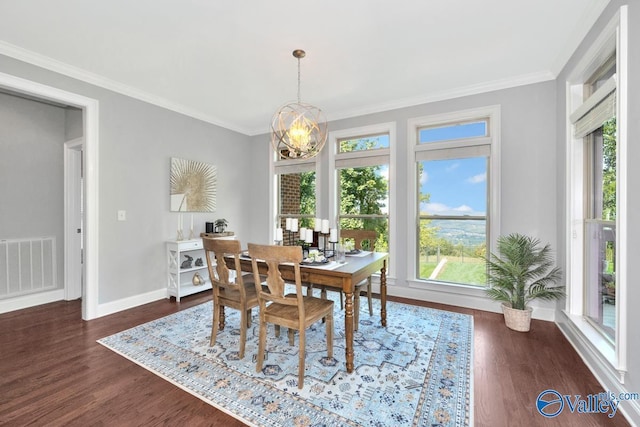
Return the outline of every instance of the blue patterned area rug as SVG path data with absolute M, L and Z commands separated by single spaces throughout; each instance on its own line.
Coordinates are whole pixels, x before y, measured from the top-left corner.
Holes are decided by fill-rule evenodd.
M 212 319 L 212 303 L 208 302 L 102 339 L 98 342 L 210 404 L 249 425 L 266 426 L 473 426 L 472 369 L 473 318 L 467 315 L 391 302 L 387 303 L 387 328 L 381 327 L 379 315 L 369 316 L 366 302 L 361 312 L 359 329 L 354 336 L 355 370 L 351 375 L 346 373 L 344 343 L 344 313 L 336 302 L 334 338 L 334 359 L 326 359 L 325 325 L 318 323 L 307 332 L 306 376 L 303 390 L 297 389 L 298 341 L 289 347 L 286 328 L 277 339 L 272 325 L 268 328 L 267 351 L 262 373 L 256 373 L 255 364 L 258 337 L 257 308 L 253 312 L 253 322 L 248 334 L 244 359 L 238 360 L 239 312 L 226 309 L 226 328 L 220 332 L 215 347 L 209 347 Z M 379 300 L 374 300 L 374 313 L 379 313 Z

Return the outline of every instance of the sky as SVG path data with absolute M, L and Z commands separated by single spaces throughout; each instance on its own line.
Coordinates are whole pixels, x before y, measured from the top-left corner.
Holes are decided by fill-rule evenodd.
M 487 157 L 475 157 L 449 160 L 422 161 L 423 172 L 420 178 L 420 193 L 430 195 L 429 203 L 422 203 L 419 212 L 438 215 L 472 215 L 485 216 L 487 199 Z M 451 125 L 439 127 L 422 129 L 419 134 L 420 143 L 427 144 L 431 142 L 438 142 L 486 136 L 487 126 L 485 121 Z M 365 139 L 377 142 L 375 148 L 389 147 L 389 135 L 379 135 Z M 383 176 L 388 179 L 388 166 L 384 166 L 379 172 Z M 386 214 L 388 208 L 388 200 L 383 210 Z
M 420 209 L 422 213 L 441 215 L 486 215 L 487 191 L 487 157 L 475 157 L 448 160 L 422 161 L 423 169 L 420 178 L 420 193 L 430 195 L 429 203 L 422 203 Z M 420 143 L 426 143 L 474 137 L 482 137 L 486 135 L 486 121 L 433 128 L 420 130 Z

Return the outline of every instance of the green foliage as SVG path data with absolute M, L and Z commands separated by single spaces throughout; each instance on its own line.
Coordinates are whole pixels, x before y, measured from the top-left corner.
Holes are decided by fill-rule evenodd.
M 344 215 L 379 215 L 383 213 L 388 193 L 388 182 L 380 173 L 382 166 L 369 166 L 357 168 L 343 168 L 339 170 L 340 188 L 340 212 Z M 379 237 L 376 243 L 376 250 L 384 251 L 388 249 L 388 220 L 379 218 L 343 218 L 340 223 L 340 229 L 365 229 L 377 231 Z M 347 152 L 377 147 L 377 141 L 366 139 L 341 141 L 341 152 Z
M 304 172 L 300 174 L 300 214 L 307 214 L 314 215 L 316 210 L 315 187 L 315 172 Z M 312 224 L 305 224 L 301 224 L 301 226 L 308 227 Z
M 565 292 L 563 287 L 551 287 L 561 279 L 561 270 L 557 267 L 553 267 L 553 258 L 549 244 L 541 246 L 541 240 L 515 233 L 504 236 L 500 236 L 497 243 L 498 255 L 491 253 L 487 262 L 490 288 L 487 289 L 487 295 L 494 300 L 509 303 L 513 309 L 525 310 L 528 302 L 535 299 L 550 300 L 558 299 L 564 296 Z
M 603 173 L 602 177 L 603 205 L 603 219 L 612 221 L 616 219 L 616 155 L 617 151 L 616 136 L 616 118 L 614 117 L 604 123 L 603 128 Z

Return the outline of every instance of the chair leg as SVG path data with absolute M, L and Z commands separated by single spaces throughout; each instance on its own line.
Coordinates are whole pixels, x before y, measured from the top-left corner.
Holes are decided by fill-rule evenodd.
M 214 346 L 216 342 L 217 333 L 218 333 L 219 311 L 219 305 L 214 303 L 213 312 L 212 329 L 210 341 L 210 346 Z
M 247 315 L 247 323 L 246 321 L 247 328 L 251 326 L 252 322 L 252 309 L 248 309 L 246 313 Z
M 238 358 L 243 359 L 244 357 L 246 340 L 247 330 L 247 316 L 248 312 L 244 310 L 240 310 L 241 319 L 240 320 L 240 345 Z
M 263 318 L 260 319 L 259 343 L 256 365 L 256 372 L 261 373 L 264 359 L 264 355 L 266 344 L 267 326 Z
M 305 329 L 301 328 L 299 332 L 299 370 L 298 389 L 302 389 L 304 385 L 305 359 L 306 348 L 305 345 Z
M 289 328 L 288 331 L 288 333 L 289 345 L 292 346 L 294 345 L 294 329 Z
M 367 290 L 368 306 L 369 310 L 369 314 L 370 316 L 373 315 L 372 302 L 372 284 L 371 277 L 368 278 Z
M 333 358 L 333 313 L 330 313 L 329 315 L 325 317 L 326 321 L 326 327 L 327 347 L 327 357 L 329 358 Z
M 219 308 L 219 317 L 218 315 L 219 323 L 219 330 L 224 330 L 225 326 L 225 307 L 222 305 L 220 305 Z

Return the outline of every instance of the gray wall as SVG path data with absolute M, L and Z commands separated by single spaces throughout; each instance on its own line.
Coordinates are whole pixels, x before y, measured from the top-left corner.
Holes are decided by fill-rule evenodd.
M 204 230 L 204 222 L 226 217 L 229 222 L 229 229 L 245 240 L 249 224 L 248 201 L 244 196 L 251 191 L 253 177 L 250 171 L 250 152 L 249 137 L 70 78 L 0 55 L 0 72 L 9 74 L 94 99 L 99 100 L 99 278 L 98 302 L 102 304 L 166 288 L 166 266 L 165 241 L 176 237 L 177 213 L 169 213 L 169 169 L 171 156 L 210 163 L 218 166 L 217 211 L 209 214 L 199 213 L 193 215 L 197 235 Z M 70 114 L 69 136 L 77 137 L 79 118 Z M 117 210 L 127 210 L 127 221 L 117 221 Z M 65 137 L 65 118 L 63 113 L 60 120 L 60 136 Z M 185 216 L 185 228 L 188 228 L 189 216 Z M 52 179 L 62 184 L 62 176 Z M 8 223 L 3 217 L 1 223 Z
M 0 92 L 0 239 L 17 239 L 50 236 L 56 237 L 57 261 L 57 288 L 64 288 L 63 266 L 64 258 L 63 149 L 66 138 L 65 109 L 63 108 L 6 94 Z
M 626 273 L 629 282 L 627 287 L 628 293 L 621 303 L 627 306 L 627 315 L 628 335 L 626 339 L 628 350 L 627 356 L 628 366 L 624 387 L 628 392 L 638 392 L 640 388 L 640 334 L 636 328 L 640 323 L 640 311 L 636 309 L 640 304 L 640 290 L 634 265 L 640 257 L 640 193 L 637 189 L 637 184 L 640 180 L 640 169 L 636 165 L 640 155 L 640 87 L 640 3 L 636 1 L 626 1 L 612 0 L 598 21 L 591 30 L 557 79 L 557 109 L 556 155 L 558 162 L 558 185 L 559 191 L 557 202 L 559 207 L 557 216 L 558 234 L 562 250 L 560 259 L 563 264 L 565 255 L 566 217 L 563 208 L 566 199 L 564 167 L 566 156 L 565 150 L 566 130 L 564 113 L 566 105 L 565 92 L 565 83 L 568 75 L 622 5 L 628 4 L 629 21 L 628 94 L 628 173 L 625 178 L 629 189 L 627 196 L 628 206 L 626 213 L 627 217 L 628 231 L 626 236 L 628 244 L 627 249 L 628 269 Z M 582 355 L 595 370 L 596 375 L 604 382 L 605 389 L 616 390 L 621 386 L 615 381 L 610 381 L 607 372 L 601 368 L 594 353 L 590 353 L 587 347 L 583 346 Z M 640 425 L 640 402 L 635 402 L 635 423 Z M 558 316 L 562 321 L 564 316 Z

